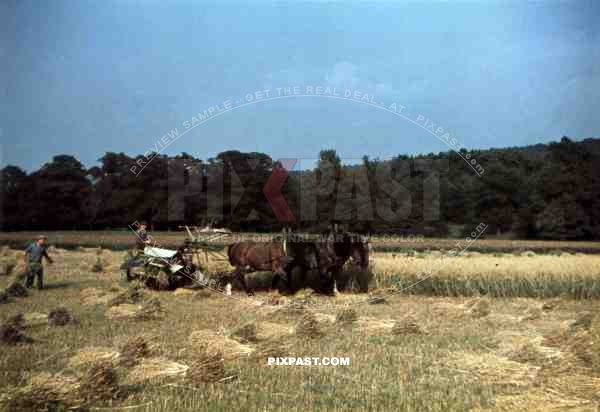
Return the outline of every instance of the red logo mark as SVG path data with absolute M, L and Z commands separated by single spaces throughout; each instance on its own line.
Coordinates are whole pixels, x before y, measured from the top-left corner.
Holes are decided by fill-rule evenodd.
M 275 165 L 262 191 L 276 216 L 280 222 L 295 222 L 296 220 L 283 195 L 281 192 L 283 186 L 290 173 L 297 161 L 297 159 L 279 159 Z

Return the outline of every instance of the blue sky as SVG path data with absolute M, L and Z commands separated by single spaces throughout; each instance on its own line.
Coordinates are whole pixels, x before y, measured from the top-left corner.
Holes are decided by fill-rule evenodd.
M 403 105 L 412 116 L 421 115 L 433 121 L 467 148 L 505 147 L 557 140 L 564 134 L 575 138 L 600 136 L 600 66 L 600 2 L 363 2 L 349 3 L 301 2 L 277 3 L 257 2 L 250 8 L 242 3 L 130 1 L 85 2 L 81 1 L 30 2 L 20 1 L 2 3 L 1 79 L 6 86 L 1 111 L 2 164 L 16 164 L 30 171 L 59 153 L 73 154 L 89 167 L 108 150 L 138 155 L 152 148 L 161 137 L 205 109 L 227 101 L 241 101 L 248 93 L 280 87 L 326 86 L 368 93 L 387 107 L 392 103 Z M 265 152 L 275 157 L 314 158 L 321 148 L 335 148 L 343 158 L 378 157 L 449 150 L 445 144 L 409 121 L 365 104 L 336 99 L 299 97 L 255 103 L 221 115 L 190 131 L 164 151 L 170 155 L 185 151 L 206 159 L 228 149 Z

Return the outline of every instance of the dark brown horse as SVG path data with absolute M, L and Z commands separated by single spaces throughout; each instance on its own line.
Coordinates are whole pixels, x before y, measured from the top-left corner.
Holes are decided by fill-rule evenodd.
M 322 235 L 319 241 L 319 269 L 322 274 L 331 273 L 334 279 L 337 279 L 347 261 L 351 258 L 352 267 L 354 271 L 358 271 L 367 272 L 369 264 L 369 245 L 367 236 L 354 233 L 344 232 L 346 233 L 329 233 Z M 360 285 L 361 292 L 367 292 L 368 285 Z
M 287 292 L 294 293 L 300 289 L 305 288 L 312 288 L 316 293 L 333 294 L 333 278 L 327 273 L 322 273 L 319 269 L 319 248 L 316 242 L 306 239 L 301 236 L 297 237 L 292 233 L 287 244 L 287 255 L 294 259 L 286 266 L 287 280 Z

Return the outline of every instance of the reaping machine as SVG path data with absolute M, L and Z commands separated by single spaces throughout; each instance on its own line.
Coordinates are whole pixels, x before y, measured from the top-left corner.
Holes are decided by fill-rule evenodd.
M 227 259 L 222 251 L 222 241 L 226 241 L 230 236 L 230 232 L 223 229 L 199 229 L 194 227 L 196 237 L 188 226 L 184 226 L 189 237 L 184 242 L 182 246 L 175 250 L 151 246 L 147 246 L 135 256 L 131 256 L 123 266 L 123 275 L 127 281 L 138 281 L 150 288 L 160 290 L 170 290 L 194 284 L 206 286 L 208 279 L 206 272 L 206 267 L 210 258 L 218 260 Z

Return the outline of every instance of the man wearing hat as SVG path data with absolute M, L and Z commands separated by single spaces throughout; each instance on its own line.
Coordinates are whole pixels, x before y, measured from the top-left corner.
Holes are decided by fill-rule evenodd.
M 43 289 L 43 271 L 42 258 L 45 257 L 51 265 L 53 262 L 47 253 L 47 248 L 45 244 L 46 236 L 41 235 L 37 237 L 36 241 L 28 246 L 25 251 L 25 261 L 27 266 L 26 273 L 26 282 L 25 286 L 30 289 L 33 285 L 34 277 L 37 277 L 37 286 L 39 290 Z

